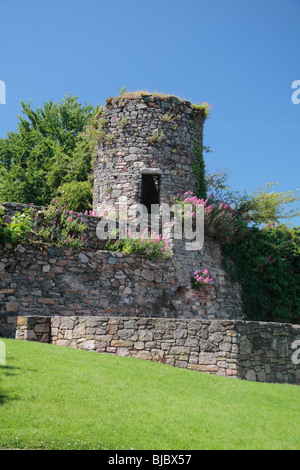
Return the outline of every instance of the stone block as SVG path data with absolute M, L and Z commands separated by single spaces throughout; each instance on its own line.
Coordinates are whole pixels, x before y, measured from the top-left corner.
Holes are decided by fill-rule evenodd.
M 18 312 L 20 308 L 20 304 L 17 302 L 6 302 L 6 305 L 5 303 L 7 313 L 16 313 Z

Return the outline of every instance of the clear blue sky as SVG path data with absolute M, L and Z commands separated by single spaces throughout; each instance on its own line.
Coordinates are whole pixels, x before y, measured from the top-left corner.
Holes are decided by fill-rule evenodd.
M 50 0 L 0 0 L 0 79 L 6 82 L 6 105 L 0 105 L 0 137 L 5 137 L 7 131 L 16 129 L 21 100 L 31 100 L 33 109 L 49 100 L 60 101 L 68 93 L 79 97 L 79 101 L 104 104 L 107 97 L 118 95 L 121 87 L 126 86 L 129 91 L 145 89 L 178 95 L 195 103 L 206 101 L 214 104 L 210 119 L 206 122 L 204 143 L 213 151 L 206 157 L 207 171 L 226 170 L 229 175 L 228 183 L 237 190 L 250 192 L 268 182 L 279 182 L 276 192 L 300 188 L 300 106 L 292 103 L 292 82 L 300 79 L 300 0 L 100 0 Z M 300 217 L 293 222 L 300 226 Z

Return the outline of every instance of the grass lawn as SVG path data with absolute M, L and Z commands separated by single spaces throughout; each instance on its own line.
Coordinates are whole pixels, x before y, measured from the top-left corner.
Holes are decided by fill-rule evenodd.
M 156 363 L 45 344 L 4 339 L 6 347 L 6 364 L 0 367 L 0 448 L 57 449 L 182 450 L 205 449 L 300 449 L 300 415 L 299 411 L 300 387 L 288 385 L 256 383 L 215 376 Z

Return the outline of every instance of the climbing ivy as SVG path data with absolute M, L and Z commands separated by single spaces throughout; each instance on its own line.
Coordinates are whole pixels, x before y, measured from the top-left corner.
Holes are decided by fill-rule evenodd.
M 235 240 L 231 243 L 222 246 L 223 260 L 223 266 L 232 281 L 241 283 L 242 288 L 243 312 L 246 320 L 273 321 L 289 322 L 296 324 L 300 324 L 300 227 L 291 230 L 283 224 L 272 228 L 267 225 L 262 229 L 255 227 L 250 229 L 245 237 L 240 240 Z
M 203 152 L 210 152 L 210 148 L 202 145 L 201 140 L 195 139 L 194 140 L 193 152 L 196 158 L 192 165 L 192 168 L 195 174 L 196 180 L 196 194 L 198 198 L 207 199 L 207 186 L 206 179 L 205 164 L 203 154 Z

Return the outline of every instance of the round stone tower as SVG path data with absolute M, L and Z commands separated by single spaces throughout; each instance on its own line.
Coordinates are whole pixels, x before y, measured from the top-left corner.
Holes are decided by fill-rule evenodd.
M 178 193 L 182 194 L 189 190 L 195 191 L 195 176 L 192 165 L 196 158 L 193 148 L 196 140 L 202 146 L 203 138 L 203 126 L 206 115 L 203 107 L 194 105 L 189 102 L 173 96 L 137 92 L 124 94 L 116 98 L 108 99 L 101 115 L 101 128 L 94 170 L 94 208 L 96 212 L 102 202 L 116 204 L 121 196 L 126 196 L 129 204 L 141 203 L 150 209 L 151 204 L 172 204 L 172 198 Z

